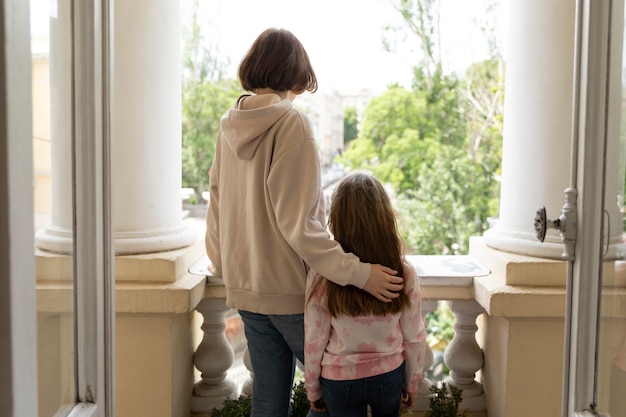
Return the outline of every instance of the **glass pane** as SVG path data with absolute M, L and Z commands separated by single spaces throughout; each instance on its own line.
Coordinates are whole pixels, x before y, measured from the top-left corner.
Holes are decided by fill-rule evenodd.
M 606 157 L 605 219 L 604 240 L 610 244 L 603 265 L 598 349 L 597 354 L 597 380 L 596 393 L 597 411 L 613 417 L 626 417 L 626 398 L 624 389 L 626 383 L 626 235 L 623 228 L 626 221 L 624 206 L 626 148 L 626 64 L 622 55 L 623 41 L 623 25 L 624 17 L 623 2 L 613 2 L 613 23 L 620 31 L 614 30 L 611 49 L 611 56 L 618 64 L 610 72 L 614 83 L 609 86 L 610 95 L 609 101 L 608 147 Z
M 75 365 L 74 280 L 72 252 L 72 220 L 71 132 L 70 97 L 71 63 L 70 4 L 69 0 L 30 0 L 31 16 L 32 86 L 34 198 L 35 251 L 37 264 L 38 370 L 39 417 L 63 416 L 67 414 L 75 402 Z

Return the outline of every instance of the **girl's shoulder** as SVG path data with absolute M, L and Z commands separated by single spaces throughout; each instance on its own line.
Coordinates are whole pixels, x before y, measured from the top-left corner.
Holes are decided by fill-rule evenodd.
M 322 304 L 325 298 L 325 278 L 321 275 L 312 269 L 310 269 L 307 275 L 305 298 L 308 302 L 315 299 L 317 304 Z
M 417 280 L 417 274 L 415 268 L 408 260 L 404 259 L 403 262 L 404 277 L 405 285 L 405 289 L 408 290 L 416 286 Z

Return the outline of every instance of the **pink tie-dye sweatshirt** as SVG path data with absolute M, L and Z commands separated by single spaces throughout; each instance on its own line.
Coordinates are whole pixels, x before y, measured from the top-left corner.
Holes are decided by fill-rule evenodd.
M 326 302 L 322 285 L 315 285 L 316 280 L 325 279 L 311 270 L 307 282 L 307 301 L 305 309 L 305 377 L 308 399 L 314 401 L 323 397 L 319 376 L 332 380 L 353 380 L 381 374 L 394 370 L 406 361 L 406 391 L 415 392 L 423 371 L 423 365 L 425 342 L 425 328 L 421 312 L 421 298 L 418 280 L 414 268 L 405 261 L 404 266 L 405 290 L 411 302 L 410 307 L 399 313 L 382 316 L 364 316 L 354 317 L 343 315 L 333 319 L 326 307 Z M 311 288 L 316 288 L 311 294 Z

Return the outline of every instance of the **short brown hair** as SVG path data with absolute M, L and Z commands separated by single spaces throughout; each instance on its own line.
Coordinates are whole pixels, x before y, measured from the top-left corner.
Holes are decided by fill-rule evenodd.
M 318 87 L 317 80 L 306 51 L 298 39 L 289 30 L 277 28 L 269 28 L 262 32 L 254 42 L 240 63 L 238 75 L 243 89 L 247 91 L 252 91 L 263 88 L 270 88 L 278 92 L 289 91 L 299 94 L 308 91 L 312 93 L 316 91 Z

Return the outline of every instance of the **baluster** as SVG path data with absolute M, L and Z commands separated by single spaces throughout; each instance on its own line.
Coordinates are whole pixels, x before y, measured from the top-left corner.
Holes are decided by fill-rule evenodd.
M 253 396 L 253 387 L 254 373 L 251 365 L 249 351 L 247 345 L 243 357 L 243 362 L 246 369 L 248 370 L 249 374 L 242 386 L 242 394 L 248 396 Z
M 450 374 L 445 380 L 446 384 L 454 385 L 463 390 L 463 398 L 462 407 L 473 411 L 485 409 L 483 386 L 475 378 L 476 372 L 480 370 L 484 363 L 483 353 L 476 341 L 475 334 L 478 329 L 476 322 L 477 316 L 483 312 L 482 308 L 474 299 L 465 301 L 450 301 L 451 311 L 455 314 L 456 322 L 454 326 L 455 333 L 453 339 L 447 347 L 444 353 L 444 361 L 451 370 Z
M 227 398 L 238 398 L 238 392 L 236 384 L 227 378 L 227 372 L 234 362 L 234 352 L 225 335 L 225 314 L 228 310 L 224 298 L 204 298 L 195 309 L 202 314 L 204 320 L 201 328 L 204 332 L 202 340 L 194 354 L 194 364 L 201 373 L 201 380 L 194 384 L 191 408 L 194 413 L 206 413 L 215 408 L 220 408 Z
M 428 370 L 429 370 L 433 363 L 434 357 L 432 349 L 428 343 L 426 343 L 424 355 L 424 369 L 421 380 L 418 385 L 417 397 L 416 402 L 413 408 L 414 411 L 422 411 L 430 409 L 429 408 L 430 389 L 433 383 L 427 377 Z M 438 301 L 436 300 L 422 300 L 422 315 L 425 319 L 426 316 L 437 309 Z

